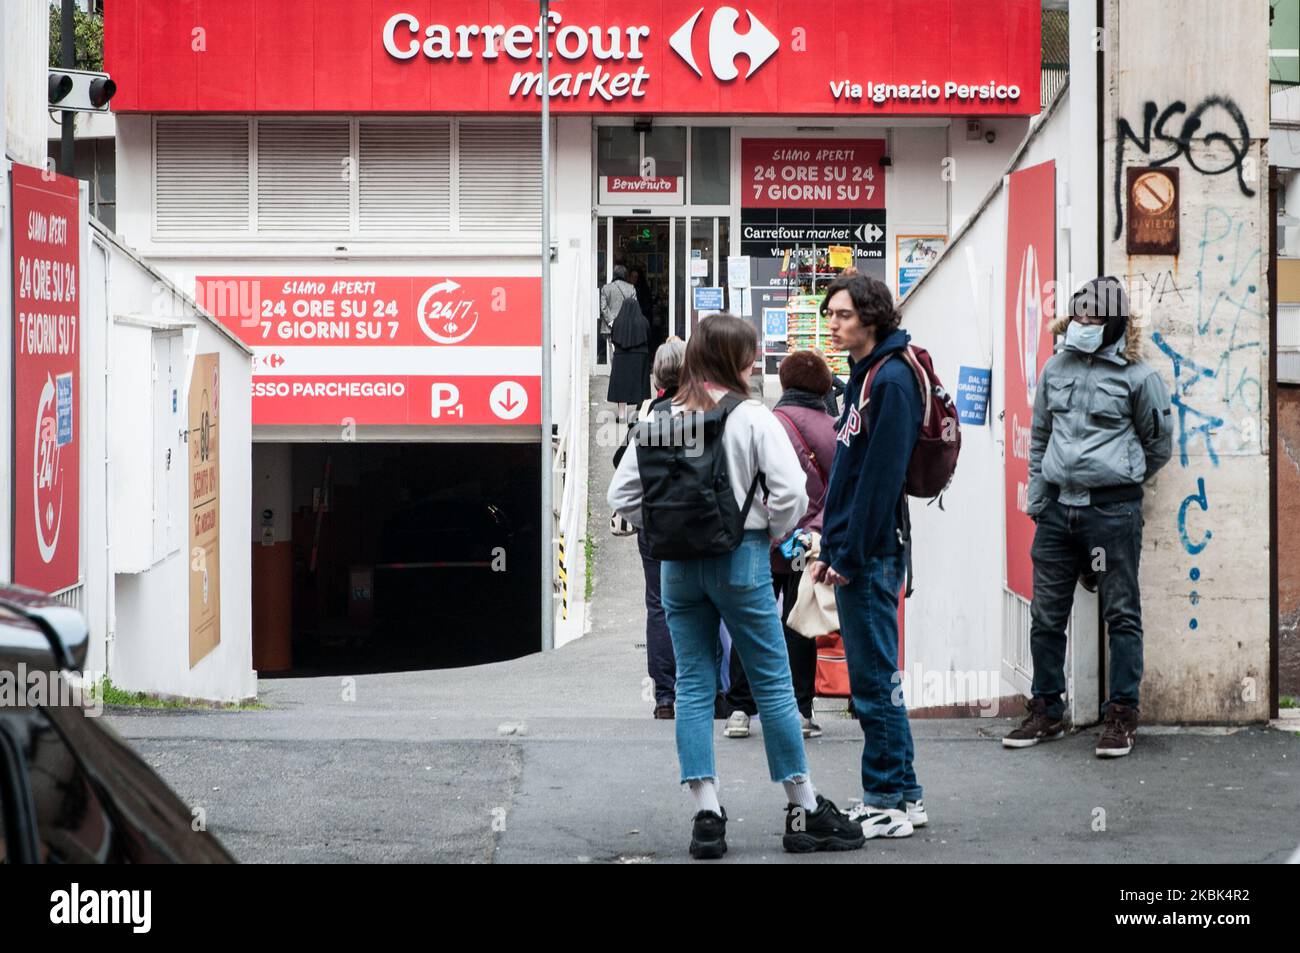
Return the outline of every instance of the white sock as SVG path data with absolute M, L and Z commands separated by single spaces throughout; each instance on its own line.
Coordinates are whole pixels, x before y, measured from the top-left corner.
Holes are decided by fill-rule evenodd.
M 818 807 L 815 790 L 809 777 L 804 777 L 782 782 L 788 799 L 790 803 L 801 807 L 808 811 L 815 811 Z
M 687 782 L 696 807 L 697 812 L 702 811 L 709 811 L 721 816 L 721 807 L 719 802 L 717 785 L 715 779 L 707 778 L 691 780 Z

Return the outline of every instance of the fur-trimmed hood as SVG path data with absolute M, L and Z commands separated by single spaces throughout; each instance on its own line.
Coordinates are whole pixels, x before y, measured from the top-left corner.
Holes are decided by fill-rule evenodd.
M 1124 345 L 1120 352 L 1129 363 L 1136 363 L 1144 360 L 1145 350 L 1140 328 L 1143 323 L 1140 316 L 1136 313 L 1131 313 L 1126 324 Z M 1048 330 L 1054 335 L 1063 338 L 1070 320 L 1068 315 L 1056 317 L 1048 326 Z M 1058 348 L 1064 345 L 1060 344 Z

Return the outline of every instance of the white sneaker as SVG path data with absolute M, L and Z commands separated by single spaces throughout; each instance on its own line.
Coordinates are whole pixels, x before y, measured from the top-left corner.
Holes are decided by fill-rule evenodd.
M 804 738 L 814 738 L 821 737 L 823 733 L 822 728 L 810 718 L 802 718 L 802 733 Z
M 906 814 L 908 819 L 914 828 L 919 828 L 928 825 L 928 817 L 923 800 L 913 801 L 906 801 Z
M 904 838 L 913 835 L 914 827 L 905 811 L 896 809 L 881 809 L 859 802 L 848 813 L 850 820 L 861 823 L 864 836 L 868 839 L 882 838 Z
M 727 720 L 724 730 L 724 736 L 730 738 L 747 738 L 750 733 L 750 718 L 745 712 L 739 710 L 732 713 Z

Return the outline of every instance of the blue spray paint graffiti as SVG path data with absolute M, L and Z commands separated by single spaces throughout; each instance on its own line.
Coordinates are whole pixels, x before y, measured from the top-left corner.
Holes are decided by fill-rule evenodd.
M 1258 243 L 1247 241 L 1246 223 L 1238 221 L 1224 208 L 1210 207 L 1204 212 L 1195 278 L 1196 304 L 1195 325 L 1176 347 L 1165 333 L 1153 332 L 1151 341 L 1171 362 L 1174 384 L 1170 402 L 1177 412 L 1179 464 L 1187 472 L 1194 456 L 1208 458 L 1212 469 L 1220 466 L 1220 453 L 1251 452 L 1259 437 L 1263 390 L 1260 378 L 1261 343 L 1259 333 L 1263 312 L 1258 284 L 1261 254 Z M 1202 556 L 1214 535 L 1208 527 L 1196 533 L 1189 526 L 1189 512 L 1193 507 L 1208 516 L 1211 504 L 1204 474 L 1195 474 L 1196 491 L 1183 498 L 1176 514 L 1180 544 L 1190 557 Z M 1199 589 L 1191 589 L 1188 600 L 1194 612 L 1201 600 Z M 1194 585 L 1202 577 L 1200 566 L 1192 566 L 1189 576 Z M 1188 629 L 1197 630 L 1200 622 L 1194 615 L 1188 619 Z

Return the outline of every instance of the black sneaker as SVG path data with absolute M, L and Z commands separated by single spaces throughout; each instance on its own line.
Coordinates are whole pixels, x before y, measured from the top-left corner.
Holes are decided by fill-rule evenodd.
M 719 859 L 728 851 L 725 836 L 726 815 L 724 807 L 720 816 L 712 811 L 701 811 L 695 814 L 689 851 L 694 859 Z
M 1065 728 L 1063 720 L 1049 715 L 1046 710 L 1046 703 L 1040 698 L 1033 698 L 1027 704 L 1027 716 L 1018 726 L 1001 739 L 1003 746 L 1009 748 L 1020 748 L 1033 746 L 1042 741 L 1056 740 L 1064 736 Z
M 786 851 L 794 853 L 807 853 L 821 851 L 845 851 L 861 848 L 866 841 L 861 825 L 852 821 L 831 802 L 821 795 L 817 795 L 818 808 L 812 812 L 795 805 L 788 805 L 782 845 Z

